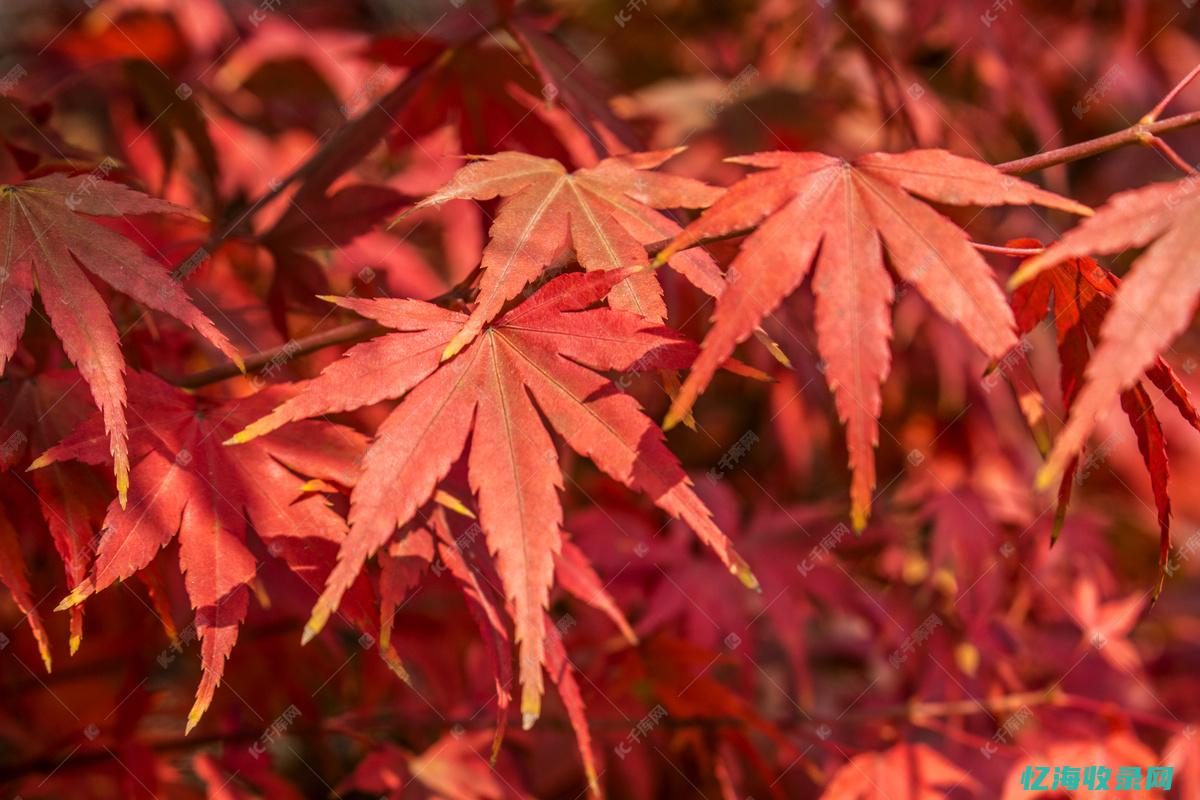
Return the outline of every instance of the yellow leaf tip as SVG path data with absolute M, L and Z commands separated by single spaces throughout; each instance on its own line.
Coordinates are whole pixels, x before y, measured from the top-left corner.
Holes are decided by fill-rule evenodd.
M 198 701 L 189 712 L 185 728 L 185 736 L 189 735 L 198 723 L 207 709 L 208 703 Z
M 129 475 L 127 470 L 118 469 L 116 476 L 116 483 L 120 508 L 124 511 L 127 506 L 129 482 Z
M 86 586 L 81 585 L 74 588 L 68 595 L 63 598 L 55 608 L 55 611 L 65 611 L 83 602 L 91 593 Z M 79 638 L 72 636 L 73 640 Z M 79 645 L 76 641 L 75 648 Z
M 438 504 L 460 515 L 474 520 L 477 516 L 459 499 L 444 490 L 438 490 L 435 494 L 434 499 Z
M 747 588 L 759 593 L 762 591 L 760 583 L 747 563 L 739 557 L 735 561 L 731 566 L 730 570 Z
M 539 718 L 541 710 L 541 698 L 538 689 L 527 683 L 523 689 L 521 706 L 522 718 L 522 729 L 526 731 L 530 730 Z
M 443 351 L 440 357 L 440 362 L 445 362 L 452 358 L 474 339 L 474 334 L 464 336 L 465 331 L 462 331 L 449 342 Z
M 251 426 L 249 426 L 230 437 L 222 443 L 222 444 L 227 446 L 241 444 L 249 441 L 255 438 L 255 434 L 251 430 Z
M 46 452 L 36 458 L 26 469 L 27 472 L 43 468 L 54 462 L 55 460 L 50 454 L 49 452 Z
M 330 613 L 323 602 L 319 602 L 308 621 L 304 627 L 301 639 L 301 644 L 306 645 L 323 629 L 328 619 Z
M 1035 481 L 1035 487 L 1039 490 L 1044 490 L 1049 488 L 1053 482 L 1057 474 L 1057 469 L 1047 463 L 1038 470 Z

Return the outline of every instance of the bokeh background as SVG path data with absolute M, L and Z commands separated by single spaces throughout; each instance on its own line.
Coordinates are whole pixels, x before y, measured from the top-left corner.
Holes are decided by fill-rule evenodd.
M 894 312 L 893 367 L 884 389 L 874 517 L 861 536 L 849 531 L 845 442 L 815 349 L 811 293 L 799 290 L 765 325 L 794 366 L 786 370 L 753 340 L 738 355 L 774 378 L 770 384 L 722 373 L 696 406 L 696 427 L 672 430 L 669 443 L 762 583 L 762 594 L 745 592 L 685 530 L 581 460 L 567 460 L 566 526 L 637 635 L 632 645 L 604 612 L 559 591 L 552 609 L 577 676 L 602 784 L 610 797 L 1032 798 L 1018 783 L 1024 765 L 1174 766 L 1172 797 L 1200 798 L 1200 492 L 1200 434 L 1159 402 L 1170 455 L 1175 549 L 1162 597 L 1150 607 L 1158 572 L 1158 533 L 1149 481 L 1125 417 L 1112 413 L 1093 438 L 1058 545 L 1049 547 L 1055 497 L 1032 487 L 1040 456 L 1005 380 L 985 379 L 986 359 L 901 284 Z M 50 163 L 112 163 L 108 174 L 227 222 L 253 209 L 251 220 L 188 280 L 191 291 L 243 351 L 259 352 L 337 325 L 316 293 L 439 297 L 475 268 L 494 206 L 459 202 L 408 217 L 389 230 L 368 214 L 339 221 L 333 238 L 294 224 L 283 241 L 268 236 L 288 204 L 253 205 L 351 119 L 367 112 L 416 69 L 435 66 L 350 174 L 392 190 L 380 201 L 389 216 L 442 185 L 467 155 L 517 149 L 581 164 L 579 118 L 602 121 L 615 149 L 687 148 L 666 169 L 726 186 L 745 172 L 723 158 L 764 150 L 813 150 L 839 155 L 934 146 L 996 164 L 1128 127 L 1200 60 L 1200 17 L 1190 1 L 1080 2 L 666 2 L 519 3 L 519 31 L 492 4 L 460 1 L 8 0 L 0 6 L 0 182 Z M 182 734 L 200 668 L 173 552 L 164 552 L 148 582 L 132 581 L 88 600 L 81 648 L 69 656 L 67 615 L 50 610 L 71 586 L 88 553 L 60 553 L 25 465 L 91 410 L 49 334 L 32 323 L 0 386 L 5 453 L 0 500 L 52 636 L 56 668 L 47 675 L 22 614 L 0 591 L 0 793 L 27 798 L 182 797 L 582 797 L 587 788 L 576 739 L 555 693 L 533 731 L 512 724 L 493 765 L 494 685 L 477 629 L 448 576 L 427 575 L 396 615 L 393 642 L 414 676 L 406 687 L 352 629 L 298 644 L 313 596 L 270 563 L 211 711 L 195 732 Z M 1134 146 L 1030 176 L 1047 188 L 1095 206 L 1117 191 L 1179 176 L 1157 151 Z M 172 377 L 213 366 L 218 358 L 176 327 L 153 325 L 124 296 L 110 295 L 130 365 Z M 979 242 L 1054 238 L 1074 222 L 1056 211 L 947 209 Z M 76 525 L 96 531 L 113 489 L 104 470 L 65 466 Z M 712 300 L 665 274 L 672 325 L 699 340 L 707 327 Z M 1030 359 L 1056 428 L 1063 417 L 1053 330 L 1032 333 Z M 1193 328 L 1163 356 L 1194 391 L 1200 343 Z M 198 239 L 152 220 L 144 230 L 170 262 L 186 257 Z M 282 364 L 269 381 L 310 378 L 341 352 L 336 346 Z M 669 398 L 653 375 L 622 383 L 660 420 Z M 31 385 L 56 406 L 53 429 L 19 400 Z M 1200 161 L 1200 132 L 1179 131 L 1168 138 L 1188 164 Z M 241 378 L 202 390 L 215 397 L 248 394 L 256 384 Z M 341 420 L 370 433 L 386 409 L 372 408 Z M 1200 85 L 1184 90 L 1167 114 L 1200 109 Z M 723 265 L 737 252 L 737 240 L 709 246 Z M 1012 257 L 988 256 L 1000 277 L 1017 267 Z M 1135 252 L 1104 262 L 1121 275 Z

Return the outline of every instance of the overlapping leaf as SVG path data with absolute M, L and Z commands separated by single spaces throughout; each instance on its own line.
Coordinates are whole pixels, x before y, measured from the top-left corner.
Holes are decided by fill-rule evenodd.
M 1005 175 L 989 165 L 934 149 L 895 154 L 873 153 L 850 162 L 818 153 L 773 152 L 734 158 L 732 162 L 765 169 L 738 182 L 657 256 L 660 262 L 705 239 L 753 229 L 731 267 L 728 287 L 718 300 L 711 329 L 702 345 L 702 352 L 671 409 L 665 428 L 681 420 L 733 349 L 813 271 L 818 349 L 846 431 L 852 476 L 852 519 L 856 528 L 864 527 L 876 482 L 873 451 L 877 443 L 882 383 L 889 372 L 893 280 L 885 266 L 884 253 L 899 279 L 911 283 L 940 314 L 954 322 L 989 356 L 1000 358 L 1016 341 L 1011 313 L 989 267 L 959 227 L 918 198 L 954 205 L 1037 204 L 1087 214 L 1085 206 Z
M 186 209 L 91 175 L 70 177 L 54 174 L 19 184 L 0 186 L 0 371 L 15 350 L 32 304 L 35 283 L 44 308 L 68 355 L 88 383 L 109 434 L 120 500 L 123 506 L 129 481 L 124 364 L 119 347 L 119 336 L 101 296 L 88 279 L 86 271 L 148 307 L 167 313 L 196 330 L 226 355 L 241 364 L 231 343 L 194 304 L 179 284 L 173 281 L 162 265 L 149 258 L 132 241 L 88 218 L 149 214 L 191 214 Z
M 946 797 L 956 789 L 974 792 L 981 788 L 979 782 L 954 763 L 927 745 L 902 742 L 885 751 L 859 753 L 836 771 L 821 795 L 821 800 L 886 800 L 892 796 L 892 790 L 902 790 L 908 800 L 935 800 Z
M 1055 327 L 1061 368 L 1060 381 L 1064 404 L 1072 415 L 1079 400 L 1080 388 L 1093 360 L 1092 348 L 1098 346 L 1103 326 L 1121 282 L 1090 258 L 1068 258 L 1049 269 L 1040 271 L 1016 290 L 1011 302 L 1021 335 L 1030 332 L 1049 312 Z M 1149 474 L 1157 510 L 1160 533 L 1160 566 L 1165 566 L 1170 546 L 1170 501 L 1168 493 L 1168 461 L 1162 426 L 1143 378 L 1120 392 L 1121 405 L 1135 433 L 1138 445 Z M 1143 370 L 1143 377 L 1159 389 L 1177 408 L 1182 417 L 1199 430 L 1200 420 L 1187 392 L 1165 361 L 1157 357 Z M 1080 456 L 1072 455 L 1064 468 L 1059 487 L 1054 536 L 1059 534 L 1079 468 Z M 1039 247 L 1037 240 L 1017 240 L 1008 244 L 1015 247 Z M 1093 467 L 1085 461 L 1085 470 Z
M 497 699 L 497 726 L 492 745 L 493 758 L 498 753 L 507 721 L 512 677 L 510 634 L 493 601 L 495 582 L 485 574 L 481 580 L 478 565 L 470 563 L 466 553 L 470 544 L 470 529 L 455 534 L 442 507 L 431 513 L 429 529 L 420 527 L 399 533 L 381 560 L 381 631 L 390 632 L 394 617 L 409 592 L 435 564 L 454 579 L 486 645 L 494 670 Z M 546 671 L 557 687 L 575 734 L 590 789 L 598 797 L 601 792 L 585 707 L 572 665 L 567 657 L 562 635 L 548 614 L 544 614 Z M 578 547 L 564 539 L 561 551 L 555 554 L 555 573 L 561 586 L 575 598 L 606 614 L 632 644 L 636 639 L 627 621 Z M 510 617 L 515 618 L 513 605 L 504 603 Z
M 569 243 L 585 270 L 610 270 L 648 262 L 645 245 L 666 239 L 680 230 L 675 222 L 655 209 L 705 207 L 720 195 L 720 190 L 692 179 L 650 171 L 680 151 L 666 150 L 613 157 L 569 174 L 559 162 L 512 151 L 481 158 L 461 169 L 445 188 L 420 203 L 418 208 L 457 199 L 486 200 L 503 197 L 481 264 L 483 270 L 477 304 L 462 331 L 455 335 L 445 350 L 447 358 L 471 342 L 506 303 L 564 254 Z M 657 277 L 648 272 L 635 272 L 614 288 L 608 300 L 614 308 L 628 310 L 655 321 L 665 320 L 666 311 Z M 715 297 L 721 291 L 722 281 L 714 263 L 704 255 L 684 253 L 668 262 L 698 287 Z
M 73 370 L 45 370 L 32 375 L 21 369 L 12 369 L 0 386 L 0 472 L 11 470 L 18 473 L 37 455 L 70 433 L 76 424 L 91 415 L 93 407 L 78 373 Z M 34 496 L 71 586 L 83 579 L 90 564 L 92 541 L 108 497 L 108 489 L 101 475 L 81 464 L 58 464 L 13 482 L 14 493 L 4 493 L 2 503 L 24 505 Z M 72 655 L 78 650 L 82 636 L 83 608 L 72 608 L 69 623 L 69 650 Z M 36 609 L 28 612 L 31 625 L 38 624 L 38 615 Z M 29 528 L 17 524 L 24 532 Z
M 280 557 L 316 590 L 323 584 L 345 532 L 345 521 L 318 495 L 304 493 L 301 474 L 349 485 L 354 482 L 365 439 L 354 431 L 322 422 L 304 422 L 233 452 L 219 443 L 286 397 L 286 389 L 273 388 L 245 399 L 218 404 L 202 400 L 142 373 L 132 373 L 130 411 L 137 421 L 130 429 L 131 453 L 135 461 L 130 482 L 131 504 L 126 509 L 115 501 L 109 506 L 91 573 L 58 606 L 66 609 L 146 567 L 160 550 L 178 535 L 180 564 L 191 605 L 196 609 L 195 632 L 200 639 L 203 677 L 188 723 L 189 731 L 208 707 L 248 609 L 249 585 L 257 573 L 257 560 L 247 545 L 247 520 L 271 554 Z M 102 421 L 95 416 L 34 462 L 37 467 L 68 458 L 99 464 L 109 458 Z M 364 619 L 369 602 L 356 603 Z
M 24 558 L 16 530 L 5 514 L 0 511 L 0 584 L 4 585 L 11 595 L 17 609 L 28 623 L 33 634 L 45 668 L 49 672 L 52 667 L 52 660 L 49 636 L 32 594 Z
M 592 306 L 633 275 L 630 269 L 560 276 L 486 328 L 459 356 L 440 364 L 441 354 L 469 321 L 467 315 L 414 300 L 336 300 L 340 304 L 397 331 L 352 348 L 301 393 L 232 439 L 245 442 L 294 420 L 368 405 L 390 398 L 404 398 L 379 429 L 363 461 L 363 473 L 351 496 L 350 533 L 306 631 L 309 638 L 322 626 L 368 558 L 427 502 L 469 441 L 468 470 L 472 488 L 478 497 L 481 523 L 513 611 L 519 645 L 523 720 L 528 727 L 539 713 L 542 690 L 541 667 L 547 656 L 543 617 L 561 538 L 560 471 L 556 450 L 542 416 L 576 450 L 614 478 L 647 494 L 660 508 L 685 521 L 746 584 L 754 585 L 753 577 L 713 521 L 653 422 L 641 413 L 636 401 L 594 370 L 646 370 L 682 368 L 694 357 L 694 347 L 667 329 L 628 312 Z
M 1152 369 L 1161 369 L 1159 356 L 1192 319 L 1200 289 L 1200 272 L 1194 262 L 1200 248 L 1200 228 L 1195 221 L 1200 209 L 1200 181 L 1191 176 L 1175 183 L 1159 184 L 1114 195 L 1094 216 L 1066 233 L 1061 240 L 1024 263 L 1012 279 L 1018 285 L 1065 260 L 1093 254 L 1114 253 L 1150 244 L 1134 263 L 1125 281 L 1111 295 L 1112 312 L 1106 315 L 1066 425 L 1060 433 L 1038 478 L 1045 485 L 1067 470 L 1093 428 L 1121 392 L 1134 386 Z

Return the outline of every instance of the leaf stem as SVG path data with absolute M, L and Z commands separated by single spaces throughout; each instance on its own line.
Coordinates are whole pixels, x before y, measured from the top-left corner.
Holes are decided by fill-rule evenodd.
M 1157 136 L 1152 136 L 1148 144 L 1161 153 L 1169 162 L 1183 173 L 1183 174 L 1193 176 L 1198 174 L 1196 169 L 1189 164 L 1164 140 Z

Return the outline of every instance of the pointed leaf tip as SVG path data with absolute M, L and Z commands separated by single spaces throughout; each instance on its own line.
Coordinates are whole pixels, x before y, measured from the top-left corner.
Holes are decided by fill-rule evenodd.
M 522 721 L 522 728 L 526 731 L 531 729 L 540 716 L 541 710 L 541 697 L 539 689 L 531 684 L 524 684 L 521 703 Z
M 380 646 L 381 658 L 388 667 L 402 682 L 411 687 L 413 685 L 411 676 L 398 656 L 391 648 L 381 641 Z
M 440 505 L 460 515 L 473 520 L 476 519 L 476 515 L 460 500 L 448 492 L 438 489 L 434 496 L 434 501 Z
M 1045 490 L 1049 488 L 1058 475 L 1058 471 L 1051 464 L 1045 464 L 1038 471 L 1035 480 L 1035 488 L 1039 490 Z
M 739 556 L 735 555 L 730 570 L 746 587 L 756 592 L 761 594 L 762 590 L 760 583 L 747 563 Z M 636 644 L 636 637 L 632 643 Z
M 1009 278 L 1006 285 L 1009 290 L 1014 290 L 1029 281 L 1039 273 L 1057 261 L 1049 261 L 1046 256 L 1052 249 L 1048 249 L 1024 262 Z
M 325 603 L 321 600 L 314 609 L 310 618 L 305 625 L 302 635 L 301 644 L 306 645 L 323 629 L 329 618 L 330 612 Z
M 252 431 L 253 425 L 251 425 L 222 442 L 223 445 L 228 446 L 242 444 L 252 440 L 257 437 Z
M 129 484 L 130 482 L 128 468 L 122 469 L 118 466 L 116 474 L 116 483 L 120 508 L 125 511 L 127 505 Z
M 90 587 L 85 584 L 81 584 L 73 589 L 68 595 L 63 598 L 55 608 L 55 611 L 65 611 L 79 604 L 92 594 Z
M 185 730 L 185 736 L 189 735 L 199 722 L 209 705 L 208 701 L 198 699 L 188 714 Z
M 47 451 L 39 456 L 26 468 L 26 472 L 32 471 L 43 468 L 54 462 L 56 459 Z
M 469 333 L 465 330 L 459 332 L 449 343 L 444 350 L 440 357 L 441 362 L 448 361 L 456 355 L 475 338 L 473 333 Z

